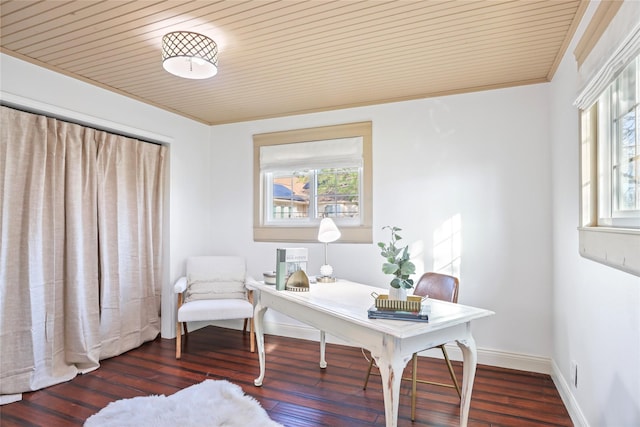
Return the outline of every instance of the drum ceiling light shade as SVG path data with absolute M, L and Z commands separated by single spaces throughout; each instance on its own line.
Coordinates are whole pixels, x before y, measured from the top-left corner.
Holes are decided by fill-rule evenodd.
M 218 51 L 216 43 L 211 39 L 201 34 L 190 32 L 179 31 L 169 33 L 162 37 L 162 50 L 163 68 L 170 73 L 180 77 L 191 79 L 204 79 L 212 77 L 217 74 L 217 55 Z

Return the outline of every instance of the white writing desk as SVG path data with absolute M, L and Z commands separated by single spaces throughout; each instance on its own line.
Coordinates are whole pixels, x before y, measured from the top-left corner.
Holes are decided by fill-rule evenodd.
M 353 345 L 368 349 L 378 366 L 382 379 L 386 427 L 397 427 L 400 385 L 403 371 L 413 353 L 455 340 L 463 353 L 463 380 L 460 413 L 460 425 L 466 427 L 477 361 L 476 345 L 471 333 L 471 320 L 495 314 L 488 310 L 434 300 L 431 300 L 431 311 L 429 323 L 378 319 L 368 319 L 367 311 L 374 303 L 372 292 L 381 292 L 380 288 L 340 280 L 334 283 L 312 283 L 309 292 L 276 291 L 275 286 L 256 282 L 247 285 L 254 293 L 254 317 L 258 348 L 260 374 L 253 384 L 261 386 L 265 376 L 264 313 L 268 307 L 321 330 L 320 351 L 320 367 L 325 369 L 325 331 Z

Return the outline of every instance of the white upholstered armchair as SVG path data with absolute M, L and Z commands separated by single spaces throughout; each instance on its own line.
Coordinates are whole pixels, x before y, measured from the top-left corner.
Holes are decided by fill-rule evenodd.
M 193 321 L 208 321 L 232 319 L 244 319 L 244 328 L 242 332 L 246 333 L 247 321 L 250 320 L 250 350 L 254 353 L 255 347 L 252 294 L 245 285 L 251 278 L 247 276 L 245 260 L 241 257 L 229 256 L 200 256 L 187 258 L 186 275 L 178 279 L 174 287 L 174 291 L 177 295 L 176 358 L 180 360 L 182 347 L 182 329 L 184 328 L 185 338 L 188 332 L 186 323 Z

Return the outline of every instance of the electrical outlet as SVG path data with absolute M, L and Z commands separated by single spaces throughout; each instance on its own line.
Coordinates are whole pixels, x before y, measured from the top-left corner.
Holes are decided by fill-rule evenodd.
M 571 361 L 570 366 L 570 370 L 571 382 L 573 386 L 573 387 L 577 389 L 578 383 L 578 369 L 577 362 L 575 361 Z

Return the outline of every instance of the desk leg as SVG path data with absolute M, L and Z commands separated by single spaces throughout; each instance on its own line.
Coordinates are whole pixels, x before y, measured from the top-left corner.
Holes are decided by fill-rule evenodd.
M 400 390 L 402 375 L 407 362 L 411 359 L 412 354 L 404 357 L 397 355 L 393 349 L 383 348 L 383 354 L 377 355 L 372 352 L 372 356 L 377 364 L 382 380 L 386 427 L 397 427 L 398 414 Z
M 472 391 L 477 365 L 477 353 L 475 341 L 471 335 L 467 339 L 458 341 L 456 342 L 462 351 L 463 357 L 463 379 L 460 412 L 460 427 L 466 427 L 467 425 Z
M 259 361 L 260 369 L 260 373 L 259 377 L 254 380 L 254 386 L 262 386 L 263 381 L 265 374 L 265 357 L 264 334 L 264 316 L 266 308 L 261 305 L 259 301 L 254 305 L 254 317 L 256 338 L 258 350 Z
M 325 331 L 321 330 L 320 333 L 320 360 L 319 367 L 323 369 L 327 367 L 327 365 L 325 357 L 326 339 L 325 335 Z

